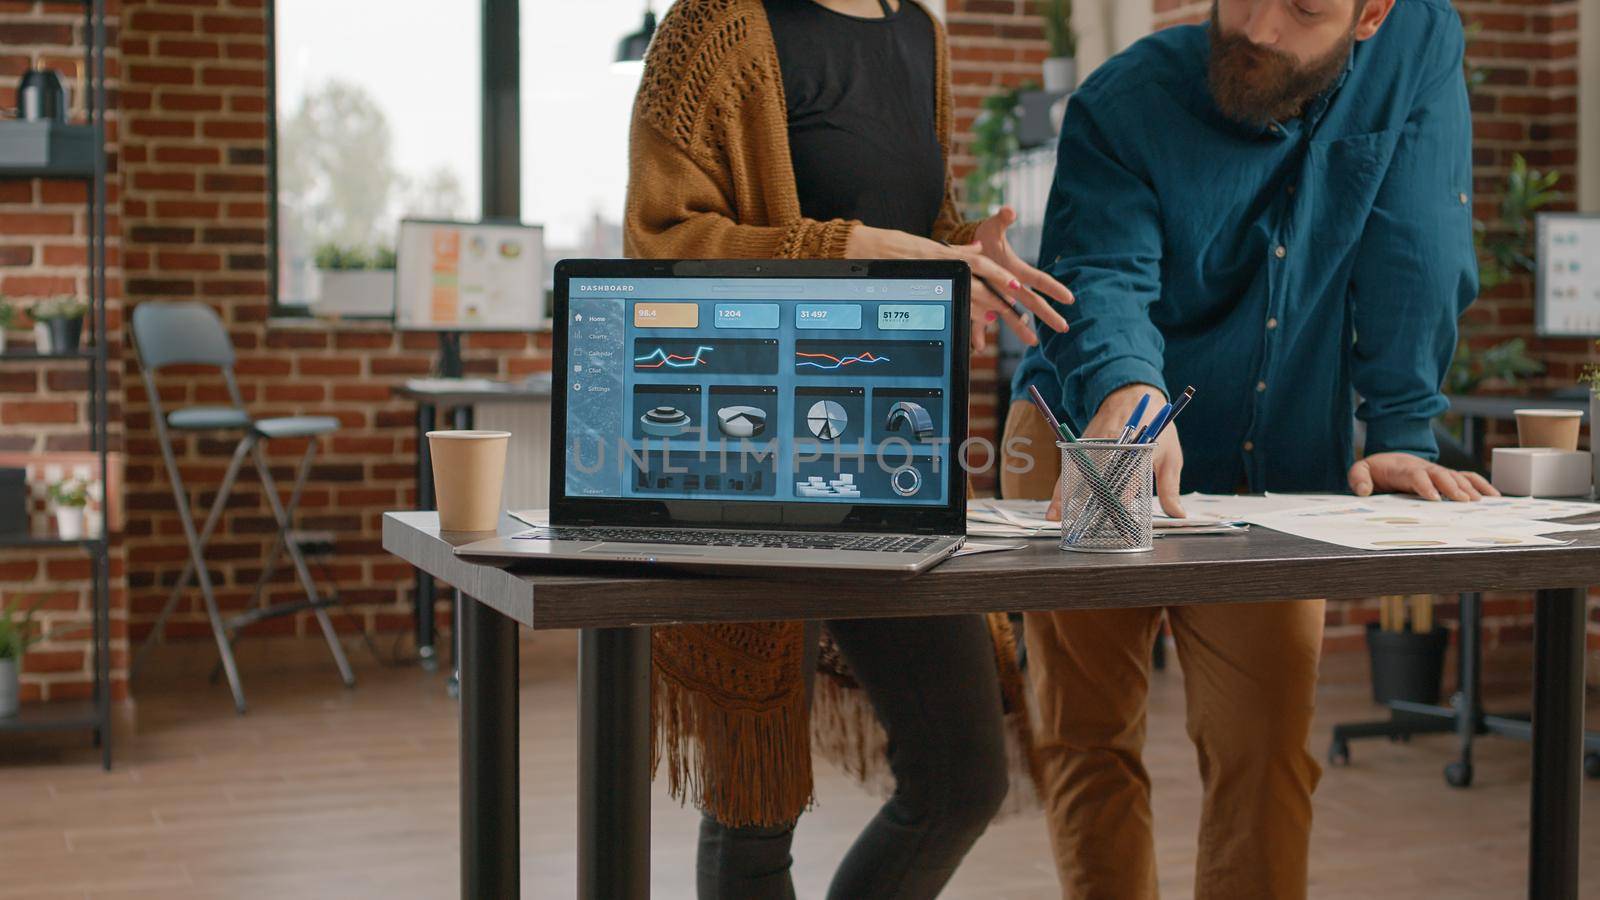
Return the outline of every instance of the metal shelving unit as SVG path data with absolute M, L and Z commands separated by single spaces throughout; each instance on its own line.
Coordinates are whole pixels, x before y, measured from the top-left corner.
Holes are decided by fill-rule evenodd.
M 87 124 L 51 126 L 65 136 L 92 135 L 91 165 L 84 165 L 80 157 L 68 162 L 32 159 L 10 163 L 0 157 L 0 179 L 37 178 L 75 179 L 90 183 L 87 202 L 88 244 L 88 348 L 58 353 L 8 352 L 0 355 L 0 366 L 75 359 L 89 366 L 88 402 L 90 448 L 98 454 L 101 486 L 109 486 L 108 358 L 106 301 L 106 108 L 105 63 L 106 37 L 104 0 L 83 0 L 86 25 L 84 55 L 91 82 L 86 104 Z M 0 736 L 12 733 L 67 730 L 90 730 L 101 751 L 102 766 L 109 770 L 112 762 L 110 655 L 109 516 L 103 510 L 104 524 L 99 537 L 66 541 L 54 535 L 0 535 L 0 549 L 19 548 L 81 547 L 91 559 L 92 657 L 94 688 L 91 700 L 26 706 L 14 717 L 0 720 Z M 104 506 L 108 512 L 110 499 L 107 495 Z

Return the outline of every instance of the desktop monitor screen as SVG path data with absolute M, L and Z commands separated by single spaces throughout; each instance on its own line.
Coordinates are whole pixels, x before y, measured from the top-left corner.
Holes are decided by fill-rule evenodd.
M 1536 220 L 1536 325 L 1538 335 L 1553 337 L 1600 337 L 1600 215 L 1558 213 L 1539 215 Z
M 414 220 L 401 221 L 397 247 L 396 324 L 399 329 L 431 331 L 534 330 L 546 321 L 542 228 L 528 225 Z
M 570 277 L 564 310 L 558 298 L 558 388 L 565 398 L 564 497 L 577 500 L 713 501 L 720 505 L 766 506 L 927 508 L 945 506 L 964 482 L 951 468 L 965 431 L 965 298 L 947 269 L 920 277 Z

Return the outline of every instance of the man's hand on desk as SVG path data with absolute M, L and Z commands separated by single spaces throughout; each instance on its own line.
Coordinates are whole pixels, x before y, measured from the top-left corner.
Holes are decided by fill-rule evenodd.
M 1500 496 L 1499 491 L 1477 473 L 1455 471 L 1407 453 L 1391 452 L 1374 454 L 1356 463 L 1349 472 L 1349 484 L 1356 496 L 1369 496 L 1375 492 L 1390 492 L 1407 493 L 1435 501 L 1445 498 L 1460 502 L 1477 501 L 1486 496 Z
M 1160 390 L 1150 385 L 1134 384 L 1120 388 L 1108 395 L 1082 435 L 1088 439 L 1119 438 L 1141 399 L 1148 395 L 1150 399 L 1143 423 L 1150 424 L 1168 399 Z M 1187 517 L 1179 501 L 1183 454 L 1176 425 L 1166 427 L 1157 444 L 1154 463 L 1157 492 L 1162 508 L 1167 515 L 1178 518 Z M 1052 502 L 1046 517 L 1057 521 L 1060 517 L 1060 499 L 1058 495 Z

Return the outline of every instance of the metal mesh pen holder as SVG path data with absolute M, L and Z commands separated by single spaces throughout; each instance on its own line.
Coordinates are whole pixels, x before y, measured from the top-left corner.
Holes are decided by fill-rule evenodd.
M 1074 443 L 1060 442 L 1061 458 L 1062 535 L 1060 549 L 1077 552 L 1127 553 L 1153 550 L 1153 444 L 1135 445 L 1093 440 Z

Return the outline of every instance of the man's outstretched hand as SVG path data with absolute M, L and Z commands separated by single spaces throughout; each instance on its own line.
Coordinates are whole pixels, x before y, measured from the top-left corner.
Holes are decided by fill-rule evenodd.
M 1348 475 L 1349 486 L 1357 496 L 1369 496 L 1375 493 L 1395 492 L 1412 494 L 1431 501 L 1446 499 L 1461 502 L 1477 501 L 1487 496 L 1500 496 L 1500 492 L 1478 474 L 1453 470 L 1406 453 L 1391 452 L 1374 454 L 1354 464 Z

